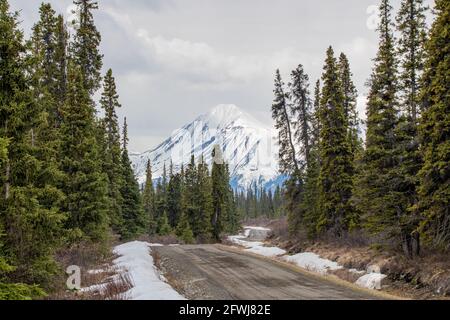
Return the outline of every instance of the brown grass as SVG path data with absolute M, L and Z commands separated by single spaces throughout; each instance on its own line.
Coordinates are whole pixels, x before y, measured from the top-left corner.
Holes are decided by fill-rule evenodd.
M 52 300 L 120 300 L 125 299 L 122 294 L 129 290 L 133 286 L 128 275 L 121 274 L 119 270 L 114 270 L 113 266 L 113 259 L 118 258 L 112 254 L 111 248 L 118 241 L 111 236 L 111 241 L 103 245 L 86 242 L 78 244 L 60 251 L 57 254 L 56 259 L 62 268 L 60 275 L 54 279 L 55 286 L 54 291 L 45 299 Z M 86 288 L 97 285 L 101 285 L 101 290 L 96 290 L 85 292 L 79 292 L 69 291 L 66 286 L 67 276 L 64 271 L 70 265 L 75 265 L 81 268 L 81 287 Z M 89 270 L 97 270 L 97 272 L 89 272 Z
M 99 289 L 83 294 L 84 298 L 87 300 L 127 300 L 127 296 L 124 294 L 128 291 L 134 286 L 132 280 L 128 274 L 119 274 L 114 277 L 110 277 Z
M 144 235 L 146 236 L 142 236 L 137 240 L 157 244 L 167 245 L 174 244 L 181 244 L 180 240 L 174 235 L 163 236 L 153 235 L 155 236 Z

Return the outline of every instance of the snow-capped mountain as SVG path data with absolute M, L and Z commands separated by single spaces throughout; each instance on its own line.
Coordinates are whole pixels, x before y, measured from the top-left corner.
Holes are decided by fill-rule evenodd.
M 198 161 L 203 155 L 204 161 L 210 166 L 212 162 L 212 148 L 217 144 L 221 146 L 225 161 L 230 165 L 231 184 L 234 189 L 244 190 L 255 183 L 268 189 L 272 189 L 283 182 L 283 178 L 278 174 L 278 148 L 276 142 L 276 133 L 274 129 L 260 122 L 234 105 L 219 105 L 209 113 L 201 116 L 173 133 L 171 137 L 154 149 L 141 154 L 132 153 L 130 155 L 136 175 L 140 183 L 145 183 L 145 173 L 147 161 L 150 159 L 152 163 L 153 178 L 157 179 L 162 176 L 165 163 L 168 171 L 171 161 L 175 171 L 180 170 L 182 164 L 190 163 L 192 153 Z

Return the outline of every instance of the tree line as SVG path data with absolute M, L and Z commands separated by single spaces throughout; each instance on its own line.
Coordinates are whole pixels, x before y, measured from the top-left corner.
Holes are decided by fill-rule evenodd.
M 325 234 L 341 238 L 354 231 L 364 230 L 401 248 L 408 257 L 417 257 L 422 246 L 448 251 L 450 244 L 449 184 L 450 172 L 449 116 L 450 112 L 449 90 L 450 44 L 449 33 L 450 1 L 437 0 L 434 7 L 435 19 L 430 30 L 427 29 L 425 13 L 428 9 L 421 0 L 403 0 L 395 19 L 389 0 L 382 0 L 380 5 L 379 46 L 369 83 L 365 143 L 361 137 L 362 124 L 357 112 L 357 93 L 348 59 L 343 52 L 337 58 L 332 47 L 328 47 L 322 78 L 316 82 L 311 93 L 309 78 L 301 64 L 292 72 L 290 82 L 285 86 L 278 69 L 275 78 L 274 102 L 272 108 L 273 119 L 279 132 L 279 159 L 281 172 L 289 175 L 284 194 L 291 234 L 305 232 L 313 239 Z
M 235 198 L 237 214 L 240 220 L 244 220 L 261 218 L 276 219 L 285 216 L 283 197 L 283 192 L 281 186 L 277 186 L 273 191 L 262 186 L 258 186 L 255 182 L 252 185 L 248 187 L 246 191 L 240 190 L 235 191 Z
M 108 70 L 105 76 L 101 75 L 103 55 L 99 51 L 101 36 L 94 23 L 93 12 L 98 9 L 97 2 L 90 0 L 77 0 L 73 2 L 79 8 L 74 34 L 70 37 L 64 16 L 57 14 L 50 4 L 43 3 L 39 8 L 40 20 L 33 26 L 31 37 L 26 40 L 20 28 L 19 13 L 11 11 L 7 0 L 0 0 L 0 195 L 0 299 L 26 299 L 44 295 L 43 289 L 51 291 L 55 284 L 51 280 L 63 271 L 55 260 L 55 253 L 59 250 L 76 246 L 83 243 L 106 243 L 114 232 L 122 239 L 128 239 L 147 231 L 148 219 L 145 215 L 138 186 L 128 156 L 127 145 L 128 141 L 126 121 L 121 135 L 116 110 L 121 107 L 112 70 Z M 101 89 L 99 105 L 104 112 L 104 116 L 98 116 L 94 94 Z
M 220 146 L 215 145 L 212 155 L 213 161 L 211 171 L 202 158 L 196 160 L 193 155 L 190 162 L 186 167 L 182 165 L 180 172 L 175 172 L 171 163 L 168 174 L 165 164 L 163 170 L 163 174 L 155 186 L 152 174 L 151 162 L 148 161 L 146 171 L 146 182 L 143 189 L 143 204 L 146 215 L 150 218 L 149 233 L 153 235 L 166 236 L 175 233 L 184 243 L 191 244 L 195 242 L 204 243 L 220 241 L 222 233 L 230 233 L 237 232 L 239 228 L 239 219 L 236 208 L 236 202 L 230 184 L 230 175 L 228 166 L 224 161 Z

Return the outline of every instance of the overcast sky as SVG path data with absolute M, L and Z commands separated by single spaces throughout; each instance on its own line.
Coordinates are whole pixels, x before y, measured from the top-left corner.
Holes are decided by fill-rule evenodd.
M 343 50 L 349 57 L 356 84 L 360 94 L 360 109 L 367 90 L 364 85 L 371 71 L 371 59 L 376 55 L 377 35 L 373 28 L 373 6 L 379 2 L 374 0 L 148 0 L 99 0 L 100 9 L 95 14 L 96 24 L 102 35 L 101 49 L 104 56 L 104 69 L 112 68 L 117 81 L 122 106 L 120 115 L 128 117 L 131 151 L 145 151 L 155 146 L 170 135 L 173 130 L 185 124 L 219 104 L 234 104 L 265 122 L 270 123 L 270 108 L 273 98 L 273 80 L 275 68 L 280 68 L 287 83 L 289 72 L 299 64 L 303 64 L 313 84 L 320 77 L 327 47 L 332 44 L 337 54 Z M 22 27 L 27 34 L 38 18 L 39 0 L 10 0 L 13 10 L 21 10 Z M 55 10 L 69 17 L 72 0 L 50 0 Z M 400 0 L 393 0 L 394 7 L 398 7 Z M 434 0 L 425 0 L 431 6 Z

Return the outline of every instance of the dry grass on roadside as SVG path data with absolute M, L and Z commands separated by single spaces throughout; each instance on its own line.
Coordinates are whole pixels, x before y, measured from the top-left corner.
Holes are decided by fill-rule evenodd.
M 106 283 L 99 285 L 97 289 L 84 293 L 83 295 L 86 300 L 127 300 L 126 292 L 130 290 L 134 286 L 131 277 L 127 274 L 119 274 L 113 276 L 108 279 Z
M 112 241 L 105 245 L 101 245 L 85 242 L 58 252 L 56 258 L 62 268 L 61 273 L 55 278 L 54 283 L 56 284 L 51 293 L 46 299 L 51 300 L 123 300 L 127 298 L 123 294 L 133 287 L 131 280 L 128 275 L 123 274 L 123 270 L 115 270 L 113 266 L 113 261 L 118 257 L 113 255 L 110 248 L 114 245 Z M 81 286 L 84 288 L 90 288 L 93 290 L 81 291 L 72 291 L 67 289 L 66 284 L 68 277 L 64 272 L 68 266 L 78 266 L 81 271 Z
M 168 245 L 173 244 L 181 244 L 179 240 L 175 235 L 161 236 L 156 235 L 152 236 L 144 235 L 146 236 L 142 236 L 137 240 L 141 241 L 156 244 Z

